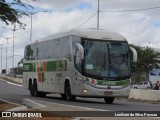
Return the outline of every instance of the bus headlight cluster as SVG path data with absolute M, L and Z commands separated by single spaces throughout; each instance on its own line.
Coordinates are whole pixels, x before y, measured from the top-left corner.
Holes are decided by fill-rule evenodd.
M 87 82 L 81 78 L 78 79 L 83 83 Z
M 87 89 L 84 89 L 83 93 L 84 91 L 84 94 L 87 94 Z
M 89 83 L 92 85 L 96 85 L 97 84 L 97 80 L 92 78 L 89 78 Z

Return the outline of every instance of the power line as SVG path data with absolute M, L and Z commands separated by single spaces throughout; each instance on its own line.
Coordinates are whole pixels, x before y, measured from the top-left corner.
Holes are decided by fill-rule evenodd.
M 84 22 L 80 25 L 76 28 L 78 28 L 85 24 L 87 22 L 97 14 L 97 12 L 95 13 Z
M 99 9 L 99 12 L 116 12 L 114 13 L 119 12 L 128 12 L 141 11 L 149 10 L 156 9 L 160 9 L 160 7 L 150 7 L 152 8 L 147 8 L 137 9 L 123 10 L 119 11 L 121 10 L 113 11 L 100 11 Z M 97 14 L 97 12 L 95 13 L 84 22 L 80 25 L 76 28 L 78 28 L 85 24 L 87 22 L 93 17 Z
M 154 9 L 160 9 L 160 7 L 151 7 L 153 8 L 148 8 L 136 9 L 125 10 L 117 11 L 99 11 L 102 12 L 128 12 L 141 11 L 149 10 Z
M 17 48 L 16 46 L 15 48 L 19 49 L 22 48 L 27 45 L 27 44 L 30 40 L 30 38 L 28 38 L 25 42 L 24 40 L 24 44 L 20 45 L 22 44 L 18 44 Z

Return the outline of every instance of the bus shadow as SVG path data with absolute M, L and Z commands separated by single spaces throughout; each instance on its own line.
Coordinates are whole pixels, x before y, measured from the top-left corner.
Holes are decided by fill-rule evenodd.
M 60 95 L 56 95 L 54 94 L 52 95 L 47 95 L 47 96 L 43 98 L 44 97 L 38 97 L 39 100 L 42 100 L 48 102 L 46 101 L 51 102 L 59 102 L 59 103 L 63 102 L 63 104 L 72 104 L 73 103 L 78 104 L 76 103 L 88 104 L 89 103 L 90 104 L 105 105 L 103 104 L 108 105 L 113 105 L 111 106 L 117 105 L 115 106 L 120 105 L 124 105 L 126 104 L 121 101 L 116 100 L 111 104 L 106 104 L 103 99 L 103 98 L 98 99 L 100 98 L 92 98 L 94 99 L 90 98 L 76 97 L 76 100 L 72 101 L 67 101 L 63 99 L 62 99 Z M 28 97 L 26 98 L 37 99 L 37 97 L 33 97 L 29 95 L 30 96 L 26 96 Z
M 79 97 L 75 98 L 77 99 L 73 101 L 67 101 L 61 98 L 62 97 L 55 96 L 57 97 L 53 96 L 46 96 L 46 98 L 52 100 L 50 99 L 55 100 L 64 101 L 70 103 L 68 102 L 73 102 L 84 103 L 88 103 L 101 104 L 106 104 L 100 101 L 99 101 L 85 100 L 85 98 L 83 98 L 79 99 Z M 80 100 L 83 99 L 84 99 L 84 100 Z
M 67 101 L 61 98 L 61 96 L 46 96 L 46 98 L 52 100 L 65 101 L 67 103 L 84 103 L 89 104 L 87 103 L 94 104 L 98 104 L 105 105 L 103 104 L 110 105 L 123 105 L 123 103 L 121 103 L 117 102 L 117 99 L 115 103 L 114 101 L 112 104 L 107 104 L 103 101 L 103 97 L 102 99 L 92 98 L 94 99 L 89 98 L 77 97 L 76 100 L 72 101 Z

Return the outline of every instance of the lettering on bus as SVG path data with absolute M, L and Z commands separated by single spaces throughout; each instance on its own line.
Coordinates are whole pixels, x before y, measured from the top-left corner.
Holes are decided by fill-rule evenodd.
M 29 69 L 29 65 L 24 65 L 23 68 L 23 70 L 28 71 Z
M 117 82 L 106 81 L 102 83 L 104 84 L 102 85 L 114 85 L 115 87 L 116 83 Z

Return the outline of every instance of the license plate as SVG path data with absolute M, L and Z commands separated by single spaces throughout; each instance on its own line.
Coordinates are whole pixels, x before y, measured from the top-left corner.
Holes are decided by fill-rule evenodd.
M 104 95 L 110 96 L 113 95 L 113 92 L 111 91 L 106 91 L 105 90 Z

